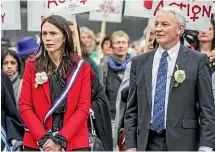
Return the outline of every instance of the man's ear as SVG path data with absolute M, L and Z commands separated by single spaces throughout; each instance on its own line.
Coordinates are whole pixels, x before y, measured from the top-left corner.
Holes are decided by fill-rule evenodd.
M 179 25 L 179 29 L 177 33 L 178 35 L 182 36 L 182 35 L 184 31 L 184 26 L 183 25 Z

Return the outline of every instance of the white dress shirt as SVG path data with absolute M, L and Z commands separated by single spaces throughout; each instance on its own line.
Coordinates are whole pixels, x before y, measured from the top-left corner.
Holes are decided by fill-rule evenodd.
M 169 55 L 167 58 L 168 66 L 167 75 L 166 88 L 165 105 L 165 129 L 166 127 L 166 119 L 167 109 L 169 97 L 169 92 L 171 77 L 173 74 L 176 62 L 176 61 L 180 47 L 180 42 L 178 42 L 175 46 L 168 50 L 167 51 Z M 152 104 L 151 117 L 153 118 L 154 100 L 155 92 L 156 88 L 156 84 L 158 71 L 159 66 L 161 57 L 162 57 L 162 53 L 166 51 L 162 47 L 158 46 L 160 47 L 156 50 L 153 62 L 152 71 Z M 152 124 L 152 118 L 151 121 Z

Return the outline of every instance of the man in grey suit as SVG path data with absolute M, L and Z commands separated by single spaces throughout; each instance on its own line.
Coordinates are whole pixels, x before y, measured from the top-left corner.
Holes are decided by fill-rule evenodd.
M 186 25 L 186 20 L 179 8 L 167 6 L 161 9 L 156 17 L 155 26 L 156 39 L 159 44 L 159 48 L 155 51 L 143 54 L 133 59 L 131 68 L 129 94 L 126 113 L 124 121 L 125 125 L 125 138 L 127 151 L 198 151 L 211 151 L 214 146 L 215 134 L 215 110 L 213 100 L 212 85 L 209 63 L 207 56 L 201 53 L 189 49 L 180 44 L 180 37 L 182 34 Z

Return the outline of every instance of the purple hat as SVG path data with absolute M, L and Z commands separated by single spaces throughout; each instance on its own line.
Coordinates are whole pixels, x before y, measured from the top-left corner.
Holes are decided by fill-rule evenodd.
M 39 48 L 39 43 L 38 45 L 36 37 L 25 37 L 21 39 L 17 42 L 17 50 L 18 56 L 23 57 L 33 54 L 37 52 Z

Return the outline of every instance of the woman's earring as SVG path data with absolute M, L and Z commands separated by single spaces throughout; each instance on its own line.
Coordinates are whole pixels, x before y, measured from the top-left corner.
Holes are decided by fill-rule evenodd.
M 44 50 L 44 57 L 46 57 L 46 50 Z

